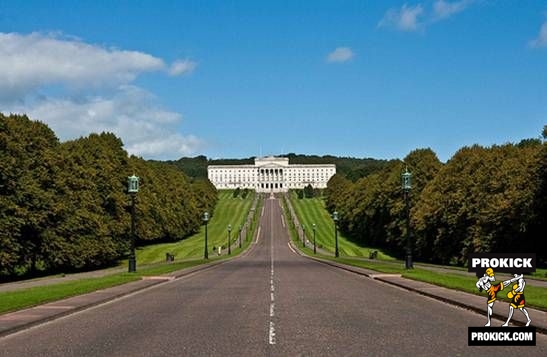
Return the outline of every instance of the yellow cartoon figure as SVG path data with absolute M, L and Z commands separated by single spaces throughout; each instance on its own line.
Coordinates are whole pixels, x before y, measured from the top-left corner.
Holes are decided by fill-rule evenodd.
M 517 278 L 518 283 L 513 285 L 512 290 L 506 296 L 511 299 L 510 308 L 508 318 L 506 322 L 501 326 L 507 327 L 513 315 L 514 309 L 517 308 L 524 314 L 527 320 L 526 326 L 530 326 L 531 320 L 525 306 L 524 288 L 526 284 L 524 279 L 523 279 L 522 275 L 514 274 L 514 277 Z
M 493 306 L 497 298 L 497 293 L 502 290 L 511 283 L 516 281 L 522 278 L 522 275 L 515 274 L 515 277 L 509 280 L 504 281 L 497 284 L 491 284 L 495 279 L 494 272 L 492 268 L 487 268 L 484 275 L 477 281 L 476 286 L 481 293 L 485 289 L 488 295 L 487 308 L 487 322 L 485 326 L 490 326 L 491 322 L 491 318 L 493 311 Z

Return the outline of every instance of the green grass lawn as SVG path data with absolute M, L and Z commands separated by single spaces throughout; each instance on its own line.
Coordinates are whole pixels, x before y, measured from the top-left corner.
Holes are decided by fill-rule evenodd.
M 486 297 L 485 293 L 479 293 L 475 285 L 477 279 L 472 276 L 468 276 L 456 273 L 436 272 L 424 269 L 417 268 L 410 270 L 404 269 L 404 261 L 397 265 L 395 260 L 388 256 L 388 260 L 363 260 L 362 257 L 368 257 L 368 248 L 360 248 L 364 253 L 355 250 L 356 245 L 339 236 L 340 258 L 335 258 L 331 255 L 313 254 L 313 247 L 308 246 L 304 249 L 295 229 L 289 224 L 289 231 L 291 238 L 300 251 L 308 255 L 338 262 L 344 264 L 365 268 L 383 273 L 400 274 L 406 278 L 425 282 Z M 316 238 L 319 242 L 319 221 L 323 221 L 322 228 L 324 234 L 330 232 L 333 236 L 332 220 L 326 211 L 320 199 L 299 199 L 293 194 L 291 201 L 300 221 L 307 226 L 315 222 L 317 226 L 317 234 Z M 525 293 L 527 306 L 534 307 L 547 310 L 547 289 L 527 284 Z M 326 239 L 321 242 L 328 251 L 334 252 L 334 242 Z M 509 302 L 505 291 L 497 295 L 499 299 Z M 342 251 L 342 247 L 350 243 L 349 255 L 347 250 Z M 284 206 L 284 214 L 288 220 L 288 211 Z M 385 257 L 379 252 L 378 257 Z M 313 235 L 307 237 L 312 241 Z M 537 275 L 545 273 L 542 271 Z M 350 252 L 354 252 L 353 257 Z
M 165 274 L 237 255 L 244 250 L 251 244 L 252 237 L 257 228 L 262 201 L 258 201 L 257 209 L 252 220 L 248 236 L 249 240 L 242 239 L 242 249 L 237 242 L 239 225 L 244 223 L 254 198 L 252 193 L 246 199 L 232 198 L 233 191 L 219 191 L 219 201 L 215 210 L 215 215 L 208 223 L 209 260 L 203 259 L 204 245 L 204 226 L 198 234 L 176 243 L 160 244 L 148 246 L 137 251 L 137 273 L 113 273 L 99 278 L 90 278 L 7 292 L 0 292 L 0 313 L 4 313 L 95 291 L 139 280 L 143 277 Z M 225 255 L 219 256 L 212 254 L 213 246 L 227 245 L 227 227 L 229 223 L 233 226 L 232 234 L 233 244 L 231 256 Z M 175 262 L 165 263 L 165 252 L 175 254 Z M 127 261 L 121 263 L 127 266 Z
M 84 279 L 86 280 L 73 281 L 51 285 L 46 287 L 37 287 L 8 292 L 4 292 L 0 293 L 0 313 L 4 313 L 61 299 L 122 284 L 141 279 L 140 275 L 125 273 L 119 273 L 105 277 Z
M 475 277 L 458 274 L 443 274 L 421 269 L 405 270 L 403 268 L 402 276 L 412 279 L 426 282 L 445 287 L 479 295 L 487 297 L 486 296 L 485 292 L 479 293 L 475 285 L 477 281 Z M 537 307 L 543 309 L 547 309 L 547 289 L 527 284 L 525 289 L 526 305 L 532 307 Z M 498 299 L 510 302 L 511 300 L 506 296 L 510 289 L 505 289 L 497 295 Z
M 443 273 L 417 268 L 410 270 L 404 269 L 404 262 L 399 265 L 383 262 L 379 260 L 372 261 L 368 260 L 361 260 L 349 257 L 335 258 L 331 256 L 318 255 L 315 256 L 323 259 L 335 261 L 343 264 L 355 266 L 376 271 L 383 273 L 394 274 L 399 274 L 403 277 L 465 292 L 486 297 L 485 292 L 480 293 L 477 289 L 475 285 L 477 281 L 476 277 L 459 274 Z M 531 307 L 535 307 L 543 310 L 547 310 L 547 289 L 527 284 L 525 289 L 526 305 Z M 498 299 L 508 302 L 512 301 L 505 296 L 510 290 L 506 289 L 497 295 Z M 313 256 L 313 252 L 311 248 L 302 249 L 301 245 L 297 245 L 299 249 L 309 256 Z M 299 243 L 299 241 L 294 237 L 292 242 Z
M 228 233 L 227 228 L 230 223 L 232 227 L 231 235 L 232 241 L 232 248 L 234 248 L 234 244 L 238 243 L 239 226 L 243 225 L 251 207 L 254 195 L 250 194 L 244 199 L 239 197 L 233 198 L 233 191 L 219 191 L 219 200 L 216 207 L 214 216 L 210 218 L 207 228 L 208 232 L 208 245 L 209 257 L 214 254 L 213 248 L 220 246 L 227 246 Z M 205 225 L 203 225 L 199 232 L 179 242 L 150 245 L 137 249 L 137 264 L 151 264 L 164 262 L 166 253 L 174 254 L 176 261 L 203 257 L 204 253 Z
M 3 313 L 98 290 L 138 280 L 145 276 L 164 274 L 209 262 L 202 259 L 204 244 L 204 226 L 199 233 L 181 242 L 149 246 L 139 250 L 137 257 L 137 273 L 116 273 L 100 278 L 90 278 L 47 286 L 0 293 L 0 313 Z M 476 278 L 458 274 L 440 273 L 418 268 L 411 270 L 404 269 L 404 262 L 399 265 L 391 261 L 376 260 L 372 261 L 359 259 L 368 256 L 368 248 L 358 246 L 339 236 L 340 258 L 336 259 L 331 256 L 317 255 L 322 258 L 386 273 L 398 273 L 405 277 L 471 293 L 482 295 L 475 288 Z M 227 224 L 232 224 L 234 245 L 232 251 L 232 256 L 237 255 L 251 243 L 251 232 L 248 241 L 243 240 L 243 248 L 239 249 L 236 243 L 239 224 L 243 223 L 251 206 L 253 197 L 249 196 L 244 200 L 232 197 L 232 191 L 220 191 L 215 215 L 208 224 L 208 233 L 211 261 L 229 258 L 225 255 L 219 257 L 212 253 L 212 246 L 227 245 Z M 311 227 L 313 223 L 317 224 L 317 241 L 327 250 L 333 252 L 334 248 L 332 220 L 326 211 L 321 200 L 317 199 L 299 200 L 295 197 L 293 204 L 299 218 L 307 227 Z M 547 289 L 535 287 L 528 284 L 526 288 L 527 305 L 547 309 Z M 296 231 L 289 223 L 289 232 L 294 243 L 308 255 L 314 255 L 310 245 L 303 250 Z M 263 201 L 259 200 L 252 224 L 252 233 L 256 231 Z M 165 264 L 165 252 L 175 254 L 175 263 Z M 390 260 L 393 258 L 379 253 L 379 257 Z M 501 293 L 498 298 L 508 301 L 505 294 Z M 283 200 L 284 212 L 287 221 L 288 214 Z M 313 235 L 308 235 L 309 240 L 313 240 Z M 329 232 L 331 237 L 329 242 Z
M 318 246 L 333 253 L 335 249 L 334 223 L 330 215 L 325 208 L 323 199 L 319 198 L 313 198 L 299 199 L 295 193 L 291 191 L 290 195 L 291 203 L 301 224 L 305 225 L 307 238 L 311 243 L 313 240 L 313 231 L 312 227 L 315 222 L 316 226 L 316 241 Z M 349 240 L 340 232 L 338 232 L 338 238 L 339 252 L 341 256 L 364 257 L 368 258 L 371 250 L 377 250 L 378 254 L 377 258 L 381 260 L 394 260 L 394 258 L 375 248 L 365 247 L 360 246 Z
M 0 313 L 4 313 L 42 304 L 107 288 L 139 280 L 146 276 L 154 276 L 188 268 L 209 262 L 203 259 L 189 261 L 138 268 L 137 273 L 114 273 L 106 276 L 93 278 L 88 278 L 55 284 L 5 292 L 0 292 Z

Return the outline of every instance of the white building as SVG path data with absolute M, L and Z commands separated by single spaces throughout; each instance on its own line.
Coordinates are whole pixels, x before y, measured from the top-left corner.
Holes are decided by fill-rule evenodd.
M 276 157 L 271 157 L 256 158 L 254 165 L 212 165 L 208 166 L 208 177 L 217 189 L 230 189 L 243 188 L 253 189 L 259 192 L 285 192 L 291 189 L 302 189 L 309 184 L 314 188 L 326 188 L 328 180 L 337 173 L 335 164 L 311 164 L 291 165 L 288 158 Z

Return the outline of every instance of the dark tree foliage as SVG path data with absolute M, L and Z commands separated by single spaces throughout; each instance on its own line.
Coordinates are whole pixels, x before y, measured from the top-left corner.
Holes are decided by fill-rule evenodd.
M 233 192 L 233 198 L 237 198 L 239 195 L 241 191 L 241 190 L 238 186 Z
M 208 160 L 205 156 L 201 155 L 192 158 L 186 157 L 181 158 L 175 161 L 165 161 L 165 163 L 175 166 L 189 176 L 189 177 L 207 179 L 207 165 L 237 165 L 254 164 L 254 158 L 238 159 L 214 159 Z
M 445 164 L 440 163 L 435 154 L 429 149 L 412 151 L 403 161 L 391 161 L 381 170 L 360 179 L 353 184 L 339 175 L 335 175 L 329 182 L 326 192 L 326 204 L 329 211 L 338 210 L 340 218 L 340 227 L 350 237 L 361 243 L 385 248 L 396 256 L 403 257 L 406 236 L 405 207 L 401 185 L 401 175 L 406 165 L 413 176 L 412 189 L 410 193 L 411 211 L 411 232 L 415 256 L 422 261 L 464 264 L 469 252 L 536 252 L 540 262 L 545 262 L 547 249 L 544 241 L 547 194 L 547 151 L 545 142 L 535 139 L 527 139 L 519 143 L 488 147 L 475 146 L 462 148 Z
M 66 270 L 88 268 L 112 263 L 123 254 L 127 236 L 128 216 L 125 211 L 126 194 L 124 194 L 125 184 L 124 174 L 127 170 L 127 156 L 120 139 L 109 133 L 89 135 L 91 136 L 60 144 L 59 152 L 58 173 L 56 179 L 56 189 L 59 203 L 56 209 L 56 222 L 51 227 L 47 242 L 48 257 L 46 267 L 51 270 L 60 269 Z
M 370 158 L 358 158 L 329 156 L 303 155 L 299 155 L 292 153 L 280 156 L 289 158 L 290 164 L 335 164 L 337 168 L 337 172 L 342 175 L 353 181 L 379 171 L 383 169 L 389 162 L 385 160 L 378 160 Z M 176 166 L 190 177 L 197 178 L 207 178 L 207 165 L 245 165 L 254 164 L 254 157 L 239 159 L 212 159 L 208 160 L 205 156 L 197 156 L 192 158 L 184 157 L 174 161 L 166 161 L 166 163 Z
M 55 219 L 54 215 L 56 200 L 55 183 L 58 140 L 53 132 L 44 124 L 30 120 L 25 116 L 18 116 L 14 115 L 6 116 L 0 114 L 0 274 L 14 274 L 21 270 L 35 272 L 44 257 L 44 245 L 50 224 Z
M 354 182 L 360 178 L 382 170 L 388 163 L 388 161 L 369 158 L 338 157 L 330 155 L 323 156 L 311 155 L 299 155 L 292 153 L 283 156 L 288 157 L 291 164 L 336 164 L 337 173 L 342 175 Z
M 525 244 L 523 248 L 530 252 L 536 252 L 538 259 L 543 265 L 547 265 L 547 241 L 545 237 L 547 230 L 547 140 L 547 124 L 543 129 L 543 142 L 541 145 L 541 151 L 539 155 L 539 164 L 536 171 L 535 178 L 535 189 L 533 201 L 532 216 Z
M 181 170 L 190 177 L 197 178 L 207 178 L 207 166 L 210 164 L 206 156 L 201 155 L 193 158 L 185 157 L 179 159 L 175 161 L 166 161 L 166 163 L 171 164 L 175 166 Z
M 163 241 L 174 241 L 179 240 L 196 231 L 200 225 L 203 212 L 199 211 L 197 199 L 187 178 L 182 172 L 173 166 L 157 162 L 151 163 L 133 156 L 129 160 L 130 171 L 137 173 L 140 178 L 140 188 L 137 199 L 137 226 L 138 238 L 141 243 Z
M 217 191 L 213 184 L 207 179 L 193 179 L 191 184 L 196 200 L 196 207 L 202 216 L 205 211 L 209 212 L 210 216 L 214 216 L 214 211 L 218 198 Z M 249 190 L 244 188 L 242 197 L 245 198 Z
M 343 202 L 347 201 L 347 196 L 351 195 L 352 191 L 354 190 L 354 186 L 352 182 L 342 175 L 337 173 L 328 180 L 327 187 L 325 190 L 326 204 L 327 210 L 332 213 L 336 210 L 340 210 Z
M 455 262 L 464 264 L 467 254 L 473 252 L 525 252 L 529 246 L 529 227 L 534 225 L 534 215 L 533 201 L 536 184 L 535 180 L 539 161 L 540 145 L 529 145 L 521 146 L 508 144 L 486 148 L 477 145 L 461 149 L 443 168 L 427 188 L 413 214 L 418 232 L 417 239 L 420 247 L 428 247 L 435 259 L 444 263 Z
M 303 192 L 305 198 L 312 198 L 315 196 L 315 192 L 311 184 L 308 184 L 308 185 L 304 187 Z
M 136 174 L 141 178 L 141 188 L 137 196 L 137 230 L 140 243 L 180 240 L 199 229 L 203 212 L 207 209 L 212 213 L 217 200 L 216 188 L 207 180 L 197 180 L 190 182 L 186 175 L 175 166 L 128 156 L 120 139 L 110 133 L 97 134 L 60 144 L 54 133 L 46 125 L 18 115 L 5 116 L 0 114 L 0 280 L 17 276 L 96 268 L 111 264 L 127 254 L 130 224 L 130 198 L 127 192 L 127 175 Z

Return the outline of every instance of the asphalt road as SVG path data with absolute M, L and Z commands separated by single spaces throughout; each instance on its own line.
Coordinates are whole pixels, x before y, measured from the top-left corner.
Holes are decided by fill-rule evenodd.
M 302 356 L 450 356 L 501 353 L 509 355 L 547 356 L 547 336 L 538 334 L 536 347 L 467 347 L 467 326 L 483 326 L 484 316 L 358 275 L 331 267 L 299 256 L 291 251 L 278 200 L 266 199 L 258 239 L 248 254 L 212 268 L 134 294 L 0 339 L 0 356 Z

